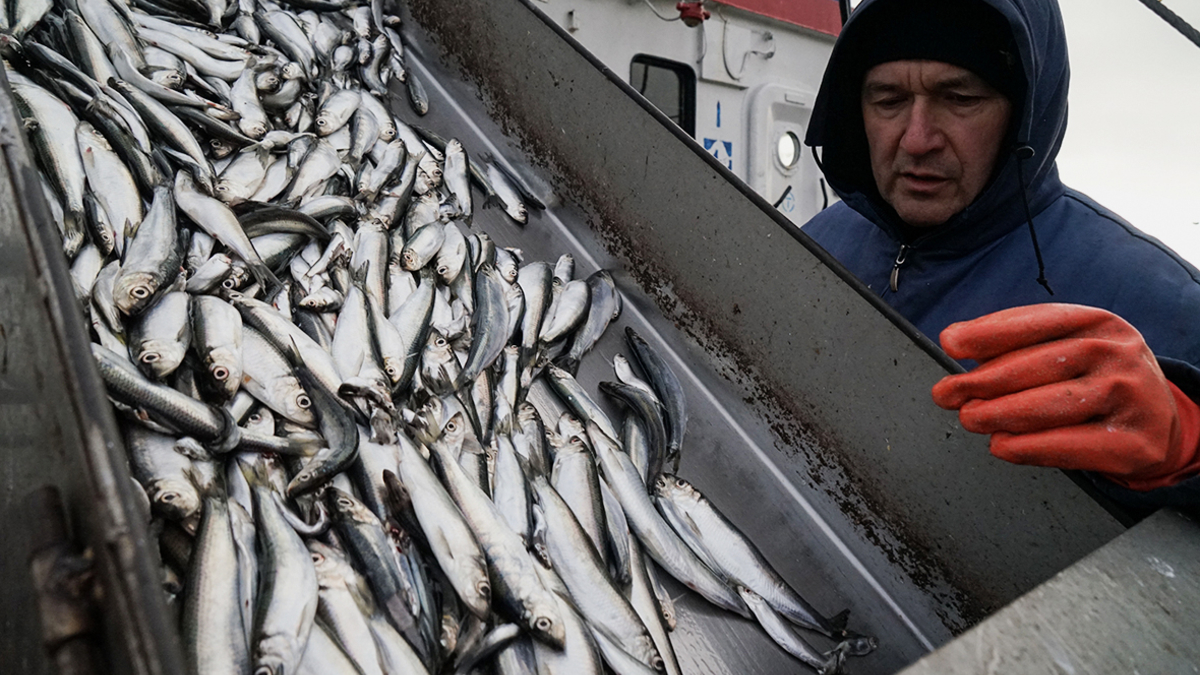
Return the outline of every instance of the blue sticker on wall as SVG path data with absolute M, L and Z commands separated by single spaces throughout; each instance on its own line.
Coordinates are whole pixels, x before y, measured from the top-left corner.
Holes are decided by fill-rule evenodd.
M 731 170 L 733 170 L 733 144 L 729 141 L 720 141 L 715 139 L 705 138 L 703 141 L 704 148 L 714 156 L 719 161 L 724 164 Z
M 783 202 L 780 206 L 780 210 L 791 213 L 795 208 L 795 199 L 794 192 L 789 192 Z

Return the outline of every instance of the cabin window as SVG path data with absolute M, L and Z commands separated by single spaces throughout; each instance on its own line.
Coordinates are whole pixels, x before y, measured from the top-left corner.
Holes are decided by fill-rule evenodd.
M 630 81 L 631 86 L 657 107 L 662 112 L 688 134 L 695 137 L 695 74 L 691 67 L 685 64 L 651 56 L 639 54 L 632 59 Z
M 777 142 L 776 155 L 781 166 L 785 169 L 789 170 L 794 168 L 800 159 L 801 153 L 801 146 L 799 137 L 792 131 L 787 131 L 781 135 Z

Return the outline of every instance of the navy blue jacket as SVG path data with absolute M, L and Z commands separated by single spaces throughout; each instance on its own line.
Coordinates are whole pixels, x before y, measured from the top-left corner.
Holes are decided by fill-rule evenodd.
M 843 201 L 819 213 L 802 229 L 933 341 L 947 325 L 1007 308 L 1045 302 L 1062 302 L 1096 306 L 1116 313 L 1138 328 L 1168 377 L 1194 400 L 1200 400 L 1200 272 L 1169 249 L 1081 193 L 1062 185 L 1054 162 L 1066 129 L 1069 70 L 1061 16 L 1055 0 L 983 0 L 1004 14 L 1010 24 L 1029 86 L 1010 134 L 1011 148 L 1027 145 L 1034 150 L 1033 158 L 1018 160 L 1014 151 L 1004 154 L 994 178 L 973 203 L 940 227 L 919 231 L 901 225 L 897 214 L 879 197 L 870 170 L 862 127 L 860 96 L 863 69 L 854 62 L 863 47 L 855 42 L 872 7 L 890 0 L 866 0 L 853 15 L 833 49 L 805 142 L 820 149 L 827 181 Z M 1200 476 L 1168 488 L 1142 493 L 1128 490 L 1095 476 L 1090 476 L 1101 491 L 1127 505 L 1141 507 L 1200 504 Z M 1053 297 L 1037 281 L 1038 267 L 1020 193 L 1022 178 Z M 902 252 L 895 292 L 888 281 Z

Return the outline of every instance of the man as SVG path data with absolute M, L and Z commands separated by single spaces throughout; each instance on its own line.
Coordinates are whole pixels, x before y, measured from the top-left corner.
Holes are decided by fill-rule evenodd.
M 1084 470 L 1103 492 L 1135 508 L 1200 503 L 1200 275 L 1196 269 L 1089 198 L 1061 185 L 1054 162 L 1066 128 L 1068 68 L 1064 30 L 1055 0 L 866 0 L 855 12 L 835 44 L 815 106 L 806 144 L 819 148 L 823 172 L 843 201 L 817 215 L 803 229 L 884 299 L 972 371 L 943 379 L 932 390 L 937 405 L 959 411 L 960 421 L 969 431 L 991 434 L 991 453 L 1012 462 Z

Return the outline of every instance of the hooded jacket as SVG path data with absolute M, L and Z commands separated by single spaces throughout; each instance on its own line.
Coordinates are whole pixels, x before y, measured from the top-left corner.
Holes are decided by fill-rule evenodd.
M 1200 402 L 1200 272 L 1171 250 L 1084 195 L 1062 185 L 1054 162 L 1066 130 L 1069 69 L 1062 18 L 1056 0 L 983 0 L 1007 19 L 1028 85 L 1019 111 L 1015 106 L 1008 147 L 1003 149 L 991 181 L 970 205 L 941 226 L 919 231 L 903 225 L 893 209 L 880 197 L 871 174 L 861 116 L 862 67 L 855 62 L 872 27 L 872 11 L 894 0 L 865 0 L 847 22 L 831 54 L 806 137 L 806 144 L 819 148 L 827 182 L 843 200 L 815 216 L 803 229 L 878 295 L 933 340 L 951 323 L 969 320 L 1003 309 L 1045 302 L 1063 302 L 1093 306 L 1114 312 L 1137 328 L 1158 358 L 1166 376 L 1193 399 Z M 1200 477 L 1146 493 L 1127 490 L 1097 476 L 1090 476 L 1100 490 L 1129 507 L 1200 504 Z M 1039 269 L 1021 195 L 1022 182 L 1053 297 L 1038 281 Z M 1032 148 L 1033 156 L 1018 160 L 1017 147 Z

